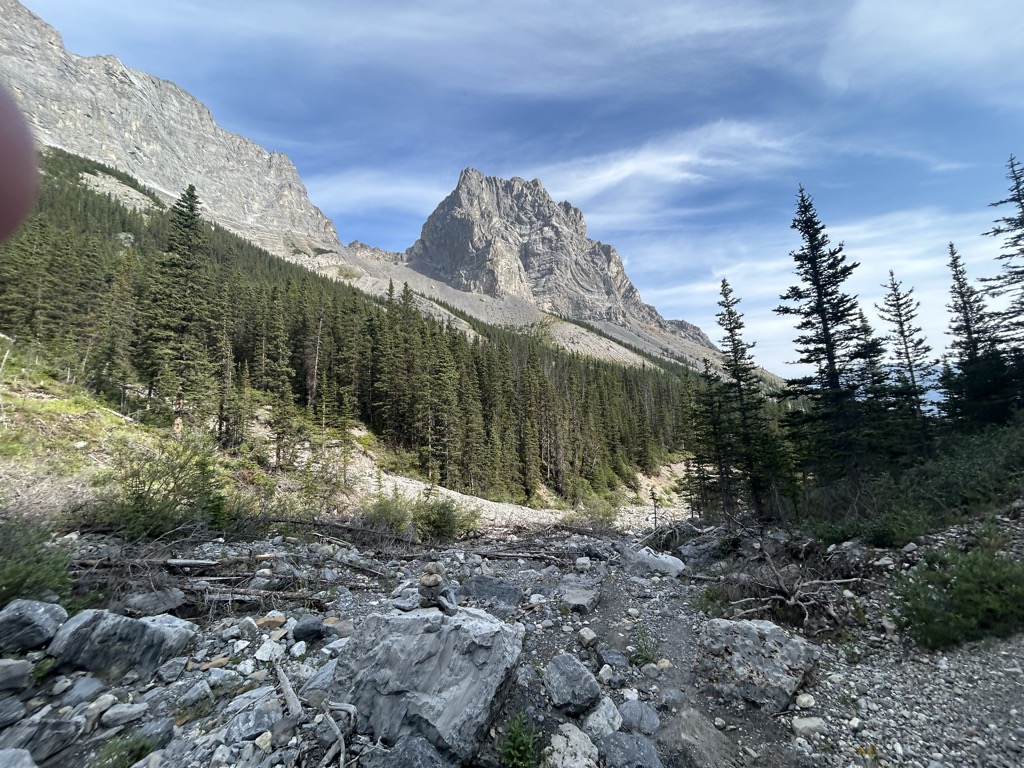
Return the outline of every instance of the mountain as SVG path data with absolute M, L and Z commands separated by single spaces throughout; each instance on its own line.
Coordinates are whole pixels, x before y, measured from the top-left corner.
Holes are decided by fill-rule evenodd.
M 390 284 L 411 286 L 423 311 L 468 328 L 458 314 L 543 334 L 554 343 L 580 353 L 635 365 L 645 361 L 635 351 L 697 363 L 714 349 L 700 328 L 681 320 L 668 321 L 641 300 L 614 248 L 588 238 L 582 212 L 568 203 L 555 203 L 539 182 L 489 177 L 472 168 L 463 171 L 453 192 L 429 215 L 418 241 L 404 253 L 385 252 L 359 243 L 341 246 L 332 223 L 311 202 L 290 158 L 220 128 L 204 105 L 176 85 L 128 67 L 112 56 L 81 57 L 66 50 L 58 32 L 14 0 L 0 0 L 0 80 L 10 87 L 34 129 L 38 141 L 109 165 L 136 177 L 170 203 L 188 184 L 195 184 L 207 217 L 275 254 L 382 296 Z M 98 188 L 124 198 L 137 194 L 106 177 Z
M 455 190 L 437 207 L 424 224 L 420 239 L 404 254 L 410 267 L 457 289 L 498 298 L 516 297 L 551 315 L 592 324 L 613 335 L 616 328 L 628 330 L 644 348 L 644 336 L 658 337 L 673 349 L 673 336 L 707 349 L 712 346 L 706 335 L 692 324 L 667 322 L 653 307 L 642 302 L 639 293 L 626 274 L 620 257 L 612 246 L 588 238 L 583 213 L 568 202 L 555 203 L 539 180 L 505 179 L 486 176 L 474 169 L 463 170 Z
M 38 141 L 110 165 L 137 177 L 168 201 L 176 199 L 188 184 L 195 184 L 209 218 L 279 255 L 338 249 L 339 243 L 333 224 L 310 201 L 295 167 L 286 155 L 268 151 L 249 140 L 219 128 L 206 106 L 174 84 L 128 67 L 112 56 L 81 57 L 66 50 L 59 33 L 15 0 L 0 0 L 0 78 L 12 91 L 33 128 Z

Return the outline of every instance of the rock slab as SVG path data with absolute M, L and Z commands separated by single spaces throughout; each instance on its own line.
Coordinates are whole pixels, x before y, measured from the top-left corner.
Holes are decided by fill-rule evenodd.
M 768 621 L 733 621 L 712 618 L 707 624 L 698 641 L 698 650 L 694 665 L 695 674 L 717 694 L 780 711 L 786 707 L 795 693 L 817 673 L 820 648 Z
M 0 649 L 24 651 L 40 648 L 51 640 L 68 617 L 66 610 L 58 604 L 32 600 L 14 599 L 0 613 Z
M 549 698 L 554 706 L 571 715 L 580 715 L 598 703 L 601 692 L 599 684 L 589 669 L 574 656 L 567 653 L 562 653 L 555 657 L 548 663 L 543 676 L 543 680 Z
M 62 665 L 88 670 L 111 679 L 118 679 L 130 670 L 142 677 L 149 677 L 167 660 L 179 654 L 198 633 L 198 627 L 190 622 L 168 615 L 134 619 L 101 610 L 87 610 L 75 616 L 62 626 L 48 648 L 49 655 L 56 657 Z
M 354 704 L 358 710 L 357 729 L 392 744 L 407 736 L 423 735 L 445 758 L 463 764 L 476 753 L 520 656 L 525 628 L 520 624 L 509 625 L 480 610 L 464 609 L 449 617 L 433 609 L 417 609 L 406 613 L 376 614 L 367 617 L 338 656 L 330 699 Z

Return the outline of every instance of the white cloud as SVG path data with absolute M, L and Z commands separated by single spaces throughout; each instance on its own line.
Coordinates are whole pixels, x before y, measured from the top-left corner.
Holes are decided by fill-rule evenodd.
M 1020 109 L 1020 90 L 1024 85 L 1024 69 L 1020 64 L 1020 47 L 1024 32 L 1024 16 L 1017 0 L 974 0 L 968 3 L 958 0 L 859 0 L 836 30 L 821 64 L 821 73 L 826 83 L 835 88 L 886 92 L 898 96 L 922 86 L 938 89 L 952 88 L 984 101 Z

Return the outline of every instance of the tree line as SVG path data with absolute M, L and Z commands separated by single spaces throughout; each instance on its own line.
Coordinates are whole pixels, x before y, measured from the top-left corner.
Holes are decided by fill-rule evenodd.
M 134 211 L 80 183 L 80 175 L 111 170 L 58 150 L 46 150 L 43 188 L 37 212 L 0 251 L 0 331 L 42 354 L 63 376 L 92 388 L 124 411 L 165 426 L 179 419 L 211 434 L 227 450 L 256 456 L 270 469 L 291 467 L 309 444 L 346 443 L 357 419 L 416 471 L 440 485 L 494 499 L 535 502 L 552 492 L 573 503 L 607 495 L 671 458 L 685 457 L 688 467 L 685 491 L 694 510 L 731 516 L 750 510 L 763 521 L 785 519 L 801 513 L 864 517 L 877 513 L 865 489 L 882 478 L 913 472 L 963 436 L 1010 423 L 1024 399 L 1024 319 L 1024 172 L 1013 157 L 1008 164 L 1009 195 L 993 205 L 1008 211 L 987 234 L 1003 239 L 998 276 L 973 285 L 953 243 L 946 253 L 951 276 L 949 347 L 936 357 L 916 324 L 919 302 L 890 270 L 884 300 L 875 308 L 886 329 L 879 335 L 846 283 L 859 265 L 832 243 L 808 193 L 800 188 L 792 225 L 801 243 L 792 253 L 797 281 L 782 294 L 777 312 L 795 319 L 798 359 L 813 371 L 776 389 L 755 365 L 736 294 L 723 279 L 719 301 L 722 356 L 700 372 L 660 359 L 635 368 L 568 354 L 543 340 L 472 320 L 469 334 L 421 314 L 409 286 L 391 288 L 382 299 L 277 258 L 203 219 L 199 192 L 190 185 L 173 206 Z M 156 195 L 128 179 L 142 194 Z M 991 309 L 995 296 L 1006 306 Z
M 629 368 L 569 354 L 537 339 L 477 323 L 471 336 L 419 313 L 408 285 L 380 299 L 277 258 L 203 219 L 199 192 L 190 185 L 172 207 L 133 211 L 79 183 L 79 175 L 107 170 L 94 163 L 57 150 L 46 151 L 44 185 L 37 213 L 0 252 L 0 331 L 43 352 L 63 376 L 85 384 L 122 408 L 154 423 L 169 424 L 177 419 L 211 431 L 224 448 L 247 451 L 260 441 L 256 423 L 271 431 L 264 460 L 271 469 L 294 463 L 298 447 L 312 439 L 349 440 L 349 427 L 357 418 L 430 481 L 477 495 L 521 501 L 535 501 L 545 488 L 574 502 L 606 493 L 635 480 L 637 471 L 649 472 L 687 440 L 688 420 L 682 406 L 694 385 L 685 369 L 668 365 Z
M 833 245 L 807 191 L 800 187 L 792 225 L 802 245 L 791 253 L 798 282 L 782 293 L 776 312 L 795 319 L 797 360 L 811 368 L 810 375 L 790 380 L 782 392 L 769 393 L 755 375 L 751 343 L 744 340 L 739 301 L 726 280 L 722 280 L 719 319 L 725 356 L 724 375 L 707 377 L 708 386 L 699 390 L 696 404 L 698 432 L 692 483 L 696 505 L 729 513 L 751 507 L 762 519 L 777 519 L 795 511 L 864 518 L 877 513 L 879 505 L 868 489 L 883 477 L 894 483 L 970 434 L 1011 425 L 1024 400 L 1024 170 L 1012 155 L 1006 167 L 1010 194 L 992 205 L 1006 212 L 986 234 L 1002 239 L 998 275 L 972 285 L 961 255 L 951 241 L 946 254 L 950 275 L 948 349 L 936 357 L 916 322 L 920 304 L 890 269 L 882 303 L 875 308 L 886 329 L 880 336 L 846 283 L 860 264 L 847 259 L 843 243 Z M 991 308 L 997 297 L 1003 308 Z

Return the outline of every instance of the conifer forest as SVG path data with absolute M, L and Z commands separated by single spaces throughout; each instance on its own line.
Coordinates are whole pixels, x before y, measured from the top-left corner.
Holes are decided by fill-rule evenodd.
M 694 510 L 731 517 L 750 511 L 765 522 L 811 517 L 836 536 L 857 532 L 883 544 L 913 535 L 1023 471 L 1024 430 L 1019 413 L 1024 395 L 1024 169 L 1012 156 L 1007 165 L 1008 195 L 993 204 L 992 236 L 1001 243 L 997 277 L 972 282 L 968 260 L 951 242 L 940 258 L 949 268 L 947 339 L 924 339 L 916 322 L 920 305 L 897 273 L 877 276 L 887 291 L 882 304 L 865 308 L 846 286 L 857 265 L 829 235 L 808 192 L 800 188 L 794 215 L 793 286 L 780 286 L 778 313 L 793 319 L 795 359 L 814 372 L 782 385 L 755 365 L 739 298 L 723 279 L 718 314 L 721 355 L 699 370 L 651 356 L 643 366 L 626 366 L 566 353 L 538 334 L 492 327 L 470 318 L 471 334 L 425 317 L 408 286 L 394 286 L 383 300 L 269 254 L 201 218 L 202 200 L 190 186 L 170 208 L 123 173 L 118 178 L 154 199 L 154 208 L 137 212 L 82 185 L 79 174 L 116 171 L 51 148 L 44 153 L 44 181 L 37 212 L 0 251 L 0 331 L 61 374 L 103 397 L 116 410 L 161 427 L 179 423 L 206 433 L 226 452 L 252 453 L 269 472 L 287 467 L 310 441 L 346 441 L 358 420 L 415 472 L 433 483 L 486 498 L 532 503 L 552 494 L 572 505 L 610 496 L 668 461 L 686 461 L 686 495 Z M 256 421 L 272 438 L 257 452 Z M 976 463 L 964 470 L 967 452 Z

